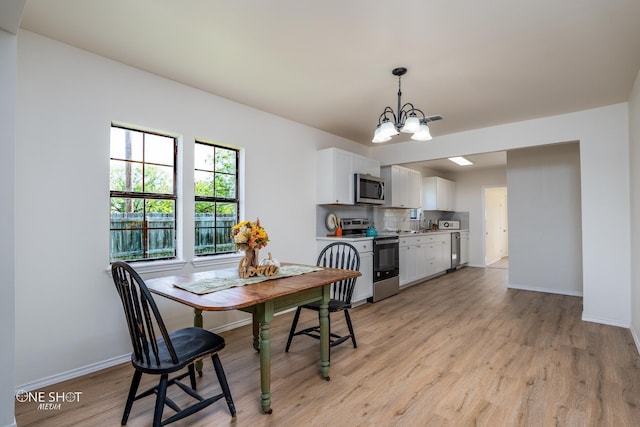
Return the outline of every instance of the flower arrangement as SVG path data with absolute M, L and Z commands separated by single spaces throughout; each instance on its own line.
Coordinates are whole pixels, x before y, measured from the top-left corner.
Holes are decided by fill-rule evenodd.
M 267 232 L 260 224 L 259 218 L 255 222 L 247 221 L 243 221 L 233 226 L 230 237 L 233 239 L 236 246 L 239 250 L 260 249 L 268 244 L 269 238 Z

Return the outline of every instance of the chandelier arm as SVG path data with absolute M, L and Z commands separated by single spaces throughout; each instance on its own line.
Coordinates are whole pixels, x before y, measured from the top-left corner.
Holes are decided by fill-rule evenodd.
M 423 112 L 423 111 L 417 108 L 414 108 L 412 104 L 410 104 L 412 108 L 411 112 L 412 111 L 414 113 L 416 112 L 423 116 L 422 117 L 421 121 L 425 121 L 427 120 L 426 116 Z
M 383 118 L 387 120 L 389 120 L 386 114 L 390 114 L 393 118 L 393 124 L 395 125 L 397 121 L 397 118 L 395 113 L 391 107 L 387 106 L 384 110 L 379 117 L 378 125 L 381 125 L 382 121 Z

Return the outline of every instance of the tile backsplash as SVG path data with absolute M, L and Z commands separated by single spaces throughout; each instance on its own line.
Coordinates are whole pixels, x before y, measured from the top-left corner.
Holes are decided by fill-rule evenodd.
M 450 220 L 460 220 L 462 229 L 469 229 L 469 212 L 420 211 L 419 210 L 417 219 L 411 219 L 411 209 L 388 208 L 360 206 L 330 205 L 317 205 L 316 210 L 316 236 L 325 236 L 330 233 L 325 225 L 325 220 L 330 211 L 342 218 L 368 218 L 372 224 L 379 232 L 390 231 L 417 231 L 426 227 L 429 220 L 436 223 L 439 219 Z M 419 217 L 422 212 L 422 218 Z

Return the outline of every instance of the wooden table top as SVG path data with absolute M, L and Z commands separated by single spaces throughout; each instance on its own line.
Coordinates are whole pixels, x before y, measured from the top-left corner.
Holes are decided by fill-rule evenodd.
M 237 268 L 213 270 L 178 276 L 169 276 L 145 280 L 147 286 L 151 292 L 204 311 L 221 311 L 245 308 L 274 299 L 306 290 L 319 287 L 349 278 L 361 276 L 361 273 L 357 271 L 329 268 L 300 275 L 264 281 L 259 283 L 225 289 L 202 295 L 197 294 L 178 288 L 173 284 L 184 284 L 203 279 L 227 276 Z

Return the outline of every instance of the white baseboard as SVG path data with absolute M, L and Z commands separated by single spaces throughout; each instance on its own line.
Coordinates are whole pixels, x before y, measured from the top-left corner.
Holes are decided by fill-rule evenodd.
M 526 286 L 509 283 L 507 288 L 512 289 L 539 292 L 557 294 L 569 296 L 573 296 L 582 297 L 584 293 L 577 291 L 571 291 L 555 289 L 536 287 Z
M 17 427 L 17 423 L 15 418 L 14 416 L 13 423 L 9 424 L 8 424 L 2 427 Z
M 64 372 L 16 386 L 15 393 L 22 390 L 29 391 L 33 391 L 55 384 L 112 367 L 120 364 L 129 362 L 131 358 L 131 353 L 122 355 Z M 216 328 L 212 329 L 213 332 L 218 333 L 238 328 L 252 323 L 251 318 L 246 318 L 238 321 L 226 324 Z M 278 315 L 285 313 L 293 309 L 275 313 Z
M 584 321 L 618 327 L 629 329 L 631 325 L 627 322 L 621 322 L 617 320 L 587 316 L 583 312 L 582 319 Z M 636 346 L 638 346 L 638 342 L 636 339 Z M 633 335 L 633 330 L 632 333 Z
M 640 352 L 640 339 L 638 336 L 638 335 L 632 325 L 629 329 L 630 329 L 633 339 L 637 350 L 639 354 Z

